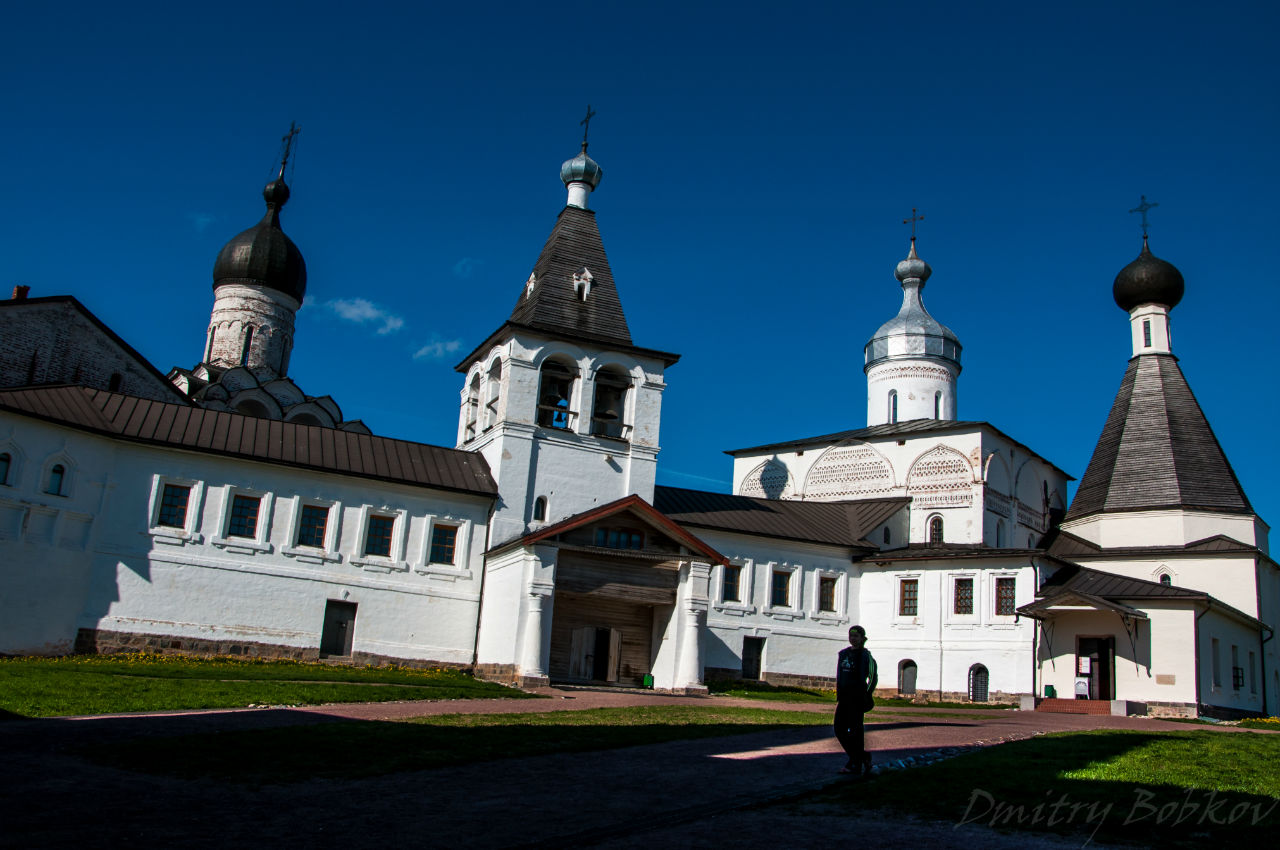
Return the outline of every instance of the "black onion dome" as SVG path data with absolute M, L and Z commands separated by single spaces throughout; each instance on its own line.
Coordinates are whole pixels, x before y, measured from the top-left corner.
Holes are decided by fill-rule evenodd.
M 277 178 L 266 186 L 263 193 L 267 206 L 267 213 L 258 224 L 242 232 L 229 241 L 220 251 L 213 269 L 214 288 L 228 284 L 245 284 L 266 286 L 288 294 L 301 303 L 306 291 L 306 272 L 305 263 L 299 249 L 282 231 L 279 221 L 279 210 L 289 200 L 290 190 L 282 178 Z
M 1113 297 L 1118 306 L 1127 312 L 1142 304 L 1158 304 L 1170 309 L 1177 305 L 1183 297 L 1185 287 L 1183 276 L 1175 266 L 1153 255 L 1144 239 L 1143 249 L 1139 256 L 1118 273 L 1113 284 Z

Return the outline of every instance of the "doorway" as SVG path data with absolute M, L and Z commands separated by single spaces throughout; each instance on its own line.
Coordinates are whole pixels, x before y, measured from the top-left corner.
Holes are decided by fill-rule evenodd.
M 1115 700 L 1114 666 L 1115 638 L 1111 636 L 1104 637 L 1078 637 L 1076 669 L 1076 681 L 1087 680 L 1087 698 L 1094 700 Z
M 320 644 L 320 656 L 347 656 L 351 655 L 357 604 L 335 600 L 327 600 Z
M 617 683 L 620 677 L 621 645 L 622 631 L 605 627 L 585 626 L 573 630 L 571 638 L 569 677 L 573 679 Z
M 765 643 L 765 637 L 744 637 L 742 660 L 742 679 L 747 680 L 759 680 L 762 672 L 762 661 Z

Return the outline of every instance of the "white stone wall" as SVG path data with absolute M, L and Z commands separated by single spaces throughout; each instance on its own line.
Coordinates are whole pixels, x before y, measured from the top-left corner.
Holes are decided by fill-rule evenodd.
M 1261 619 L 1257 584 L 1256 561 L 1252 555 L 1221 555 L 1213 557 L 1197 557 L 1170 553 L 1163 557 L 1146 557 L 1120 560 L 1112 558 L 1104 559 L 1077 558 L 1076 562 L 1097 570 L 1145 580 L 1159 582 L 1162 575 L 1168 575 L 1172 585 L 1205 592 L 1247 614 Z
M 68 651 L 78 628 L 267 643 L 291 647 L 318 647 L 326 600 L 341 600 L 358 604 L 353 652 L 456 663 L 472 662 L 489 504 L 487 499 L 199 453 L 118 442 L 17 417 L 6 417 L 10 443 L 21 446 L 28 461 L 19 485 L 0 494 L 0 515 L 22 534 L 0 538 L 7 581 L 19 582 L 24 593 L 5 595 L 0 607 L 0 651 Z M 330 505 L 331 541 L 323 551 L 296 546 L 298 502 Z M 235 493 L 261 497 L 258 540 L 228 537 L 228 506 Z M 157 526 L 157 501 L 166 482 L 192 488 L 186 530 Z M 393 552 L 387 559 L 362 554 L 369 512 L 395 517 Z M 53 456 L 68 460 L 68 495 L 61 499 L 33 492 L 37 467 Z M 459 525 L 455 565 L 429 564 L 430 534 L 434 523 Z M 28 517 L 55 511 L 50 529 Z M 15 510 L 26 510 L 25 528 L 13 518 Z M 36 617 L 50 625 L 32 630 Z
M 260 381 L 286 375 L 293 343 L 295 315 L 300 305 L 294 298 L 272 288 L 238 284 L 225 284 L 215 289 L 215 298 L 202 361 L 221 368 L 247 367 Z M 247 356 L 244 351 L 249 327 L 254 329 Z
M 867 426 L 919 419 L 955 420 L 957 416 L 957 382 L 959 367 L 951 362 L 929 358 L 911 359 L 888 359 L 867 370 Z M 896 391 L 896 419 L 894 419 L 889 394 Z
M 1062 529 L 1107 549 L 1134 546 L 1170 546 L 1183 545 L 1220 534 L 1258 548 L 1264 552 L 1268 551 L 1268 530 L 1266 524 L 1252 514 L 1236 514 L 1177 509 L 1096 514 L 1062 524 Z

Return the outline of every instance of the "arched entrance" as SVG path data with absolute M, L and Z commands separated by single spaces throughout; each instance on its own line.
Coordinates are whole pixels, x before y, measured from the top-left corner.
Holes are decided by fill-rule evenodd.
M 977 702 L 984 702 L 988 701 L 989 674 L 987 668 L 980 664 L 974 664 L 969 671 L 969 677 L 968 696 L 970 701 Z

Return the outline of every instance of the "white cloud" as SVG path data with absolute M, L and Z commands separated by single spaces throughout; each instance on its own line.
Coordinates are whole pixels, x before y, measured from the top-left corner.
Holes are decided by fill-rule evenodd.
M 404 319 L 388 312 L 381 307 L 363 298 L 333 299 L 324 305 L 342 319 L 363 325 L 378 324 L 376 334 L 384 335 L 396 332 L 404 326 Z
M 435 340 L 419 348 L 413 356 L 415 360 L 420 359 L 439 359 L 455 353 L 460 350 L 462 344 L 460 340 L 439 341 Z

